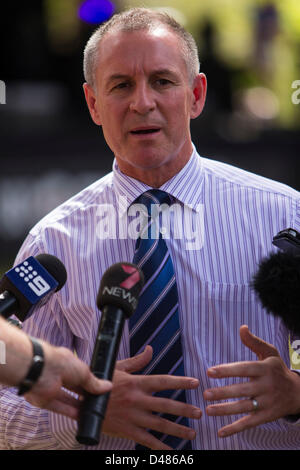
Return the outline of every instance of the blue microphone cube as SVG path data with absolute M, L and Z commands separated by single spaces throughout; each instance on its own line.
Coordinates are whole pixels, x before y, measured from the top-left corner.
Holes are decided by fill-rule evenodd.
M 31 256 L 5 273 L 0 283 L 0 293 L 7 291 L 16 296 L 19 302 L 20 308 L 18 313 L 22 316 L 26 317 L 31 314 L 31 310 L 39 304 L 42 305 L 47 302 L 49 295 L 57 289 L 58 283 L 40 263 L 32 256 Z

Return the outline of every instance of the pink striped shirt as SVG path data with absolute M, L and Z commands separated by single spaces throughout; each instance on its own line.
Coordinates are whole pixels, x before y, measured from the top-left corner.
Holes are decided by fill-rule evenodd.
M 187 392 L 188 401 L 204 410 L 207 403 L 203 400 L 203 391 L 212 386 L 235 383 L 241 379 L 210 380 L 206 375 L 207 368 L 216 364 L 240 361 L 256 360 L 256 356 L 240 343 L 239 326 L 246 323 L 253 333 L 276 346 L 285 362 L 289 365 L 288 333 L 280 321 L 265 313 L 250 287 L 250 282 L 262 257 L 273 251 L 272 238 L 280 230 L 290 227 L 300 230 L 300 198 L 298 192 L 284 185 L 223 163 L 200 157 L 195 149 L 190 159 L 181 172 L 159 188 L 168 192 L 176 198 L 176 202 L 190 214 L 193 220 L 201 220 L 197 231 L 202 231 L 198 248 L 189 247 L 187 238 L 174 236 L 176 222 L 171 224 L 168 244 L 173 261 L 178 286 L 184 362 L 186 375 L 201 379 L 197 390 Z M 24 329 L 32 335 L 75 350 L 79 357 L 86 362 L 90 362 L 100 316 L 96 306 L 96 297 L 103 272 L 114 263 L 133 259 L 135 238 L 121 235 L 121 220 L 126 220 L 128 207 L 148 186 L 121 173 L 115 162 L 113 172 L 88 187 L 50 213 L 33 228 L 22 246 L 16 262 L 30 255 L 36 255 L 41 252 L 53 254 L 62 260 L 68 272 L 67 285 L 25 323 Z M 33 407 L 15 393 L 14 389 L 2 388 L 0 396 L 0 448 L 6 449 L 134 449 L 133 441 L 102 435 L 99 446 L 95 448 L 81 446 L 75 441 L 76 422 L 60 415 Z M 297 449 L 300 445 L 300 427 L 298 422 L 291 424 L 284 418 L 224 439 L 217 438 L 217 430 L 238 417 L 208 417 L 205 412 L 200 420 L 190 421 L 190 425 L 196 430 L 197 436 L 192 445 L 194 449 Z M 111 234 L 105 239 L 103 235 L 105 215 L 102 211 L 104 203 L 116 209 L 117 218 L 109 217 Z M 128 325 L 126 324 L 119 352 L 119 359 L 129 357 Z

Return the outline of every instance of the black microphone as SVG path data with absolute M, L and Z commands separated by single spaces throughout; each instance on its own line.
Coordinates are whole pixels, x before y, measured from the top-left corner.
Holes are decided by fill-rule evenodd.
M 144 278 L 143 274 L 136 265 L 126 262 L 120 262 L 110 267 L 103 275 L 97 298 L 97 306 L 102 312 L 101 320 L 100 322 L 90 368 L 96 377 L 102 379 L 112 380 L 117 355 L 125 320 L 131 316 L 137 307 L 139 295 L 144 283 Z M 110 392 L 102 395 L 94 395 L 86 393 L 80 409 L 78 427 L 76 438 L 80 444 L 91 445 L 97 445 L 99 442 L 102 423 L 105 416 L 106 409 Z
M 32 314 L 36 308 L 46 303 L 51 295 L 61 289 L 65 284 L 67 277 L 65 266 L 57 257 L 47 254 L 40 254 L 35 257 L 31 256 L 20 263 L 4 274 L 0 282 L 0 315 L 7 319 L 13 314 L 22 322 Z
M 273 253 L 270 256 L 263 259 L 259 266 L 258 272 L 253 277 L 252 286 L 258 295 L 263 306 L 268 313 L 281 318 L 286 327 L 291 331 L 300 335 L 300 255 L 295 255 L 293 251 L 289 250 L 290 251 Z

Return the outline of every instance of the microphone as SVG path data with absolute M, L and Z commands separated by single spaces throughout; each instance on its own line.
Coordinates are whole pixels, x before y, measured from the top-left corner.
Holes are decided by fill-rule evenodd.
M 0 315 L 7 319 L 13 314 L 22 322 L 32 314 L 36 308 L 45 304 L 53 293 L 61 289 L 65 284 L 67 277 L 65 266 L 57 257 L 47 254 L 40 254 L 35 257 L 31 256 L 5 273 L 0 282 Z
M 287 328 L 296 334 L 300 334 L 300 255 L 296 254 L 295 247 L 291 245 L 286 235 L 286 231 L 279 233 L 280 237 L 276 236 L 273 240 L 273 245 L 280 246 L 277 240 L 281 240 L 282 245 L 286 251 L 281 251 L 270 255 L 262 260 L 259 266 L 258 272 L 254 275 L 251 285 L 254 289 L 267 313 L 272 314 L 276 317 L 280 317 Z
M 136 265 L 126 262 L 121 262 L 111 266 L 103 275 L 97 297 L 97 306 L 102 312 L 101 320 L 100 322 L 90 367 L 91 370 L 97 378 L 111 380 L 113 375 L 117 355 L 125 320 L 131 316 L 137 307 L 139 295 L 144 283 L 144 278 L 143 274 Z M 78 427 L 76 438 L 80 444 L 91 445 L 97 445 L 99 441 L 102 422 L 105 416 L 106 409 L 110 393 L 109 392 L 99 396 L 86 393 L 80 409 Z

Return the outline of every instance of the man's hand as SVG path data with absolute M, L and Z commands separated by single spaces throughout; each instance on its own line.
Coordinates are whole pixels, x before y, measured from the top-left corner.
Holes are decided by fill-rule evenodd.
M 164 375 L 132 375 L 131 373 L 143 369 L 152 359 L 152 348 L 148 345 L 142 354 L 122 361 L 118 361 L 113 380 L 113 389 L 110 396 L 107 411 L 102 430 L 110 436 L 130 439 L 153 450 L 172 450 L 146 430 L 149 429 L 176 436 L 183 439 L 194 439 L 195 431 L 190 428 L 175 423 L 153 414 L 153 412 L 183 416 L 194 419 L 199 419 L 202 415 L 201 410 L 194 406 L 174 400 L 152 396 L 153 393 L 164 390 L 177 389 L 196 389 L 200 383 L 197 379 Z
M 258 357 L 258 361 L 248 362 L 240 362 L 215 366 L 209 369 L 207 373 L 210 378 L 239 377 L 250 379 L 242 383 L 206 390 L 203 397 L 209 401 L 216 401 L 234 398 L 241 398 L 241 400 L 207 406 L 206 411 L 209 416 L 216 416 L 245 414 L 247 415 L 220 429 L 218 433 L 219 437 L 226 437 L 252 427 L 281 418 L 287 415 L 300 413 L 300 377 L 286 366 L 275 347 L 252 334 L 246 325 L 240 327 L 240 334 L 243 344 L 252 350 Z M 253 398 L 258 402 L 258 408 L 254 411 Z

